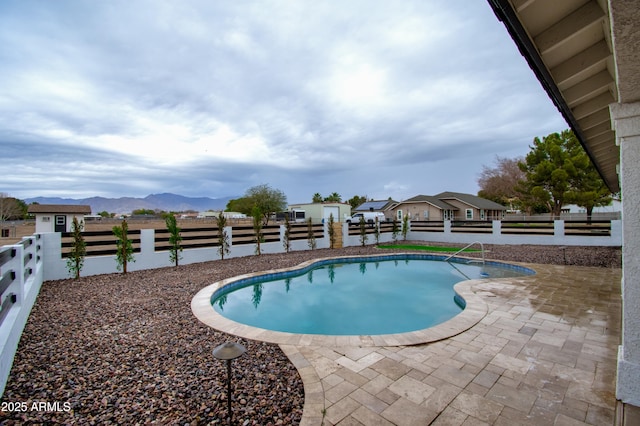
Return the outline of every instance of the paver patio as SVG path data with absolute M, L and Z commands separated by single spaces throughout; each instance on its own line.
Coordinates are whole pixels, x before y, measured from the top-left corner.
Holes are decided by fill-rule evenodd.
M 470 328 L 452 337 L 426 344 L 377 346 L 368 339 L 336 340 L 310 339 L 294 340 L 295 344 L 281 344 L 282 348 L 300 372 L 305 386 L 305 401 L 302 425 L 515 425 L 613 425 L 615 412 L 615 383 L 617 351 L 620 340 L 620 269 L 523 264 L 538 272 L 533 276 L 472 282 L 471 289 L 486 306 L 486 315 Z

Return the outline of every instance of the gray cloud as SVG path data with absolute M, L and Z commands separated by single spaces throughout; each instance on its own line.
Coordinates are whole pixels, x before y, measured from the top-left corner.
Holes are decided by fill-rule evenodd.
M 0 135 L 2 191 L 21 198 L 43 195 L 62 196 L 140 196 L 161 192 L 216 197 L 239 195 L 251 186 L 264 183 L 285 191 L 291 202 L 309 201 L 314 192 L 338 192 L 346 199 L 356 194 L 398 199 L 448 190 L 475 193 L 478 173 L 496 157 L 526 154 L 532 138 L 567 128 L 503 28 L 485 2 L 465 3 L 464 8 L 447 1 L 286 2 L 277 0 L 256 2 L 158 1 L 81 3 L 70 1 L 46 2 L 32 1 L 0 3 L 0 78 L 5 84 L 0 95 Z

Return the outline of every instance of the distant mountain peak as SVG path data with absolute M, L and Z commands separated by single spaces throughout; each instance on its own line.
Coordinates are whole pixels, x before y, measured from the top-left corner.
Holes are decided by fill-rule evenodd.
M 151 194 L 143 198 L 129 197 L 113 198 L 99 197 L 99 196 L 81 199 L 75 199 L 55 197 L 37 197 L 23 200 L 28 204 L 35 202 L 42 204 L 55 204 L 90 205 L 93 214 L 97 214 L 103 211 L 119 214 L 130 214 L 132 211 L 142 209 L 152 210 L 171 211 L 177 212 L 191 210 L 196 211 L 219 210 L 223 210 L 231 199 L 238 198 L 238 196 L 232 197 L 215 198 L 203 197 L 188 197 L 176 194 L 168 193 L 163 193 L 159 194 Z

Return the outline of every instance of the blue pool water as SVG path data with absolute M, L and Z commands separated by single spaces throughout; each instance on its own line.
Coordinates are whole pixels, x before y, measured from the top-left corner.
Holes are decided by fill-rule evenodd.
M 212 297 L 212 305 L 218 313 L 239 323 L 276 331 L 310 334 L 345 335 L 374 335 L 406 332 L 428 328 L 448 320 L 461 312 L 465 303 L 454 293 L 453 286 L 463 280 L 489 277 L 496 278 L 531 274 L 530 270 L 498 263 L 470 264 L 432 260 L 435 256 L 423 255 L 391 255 L 372 258 L 325 260 L 300 270 L 265 275 L 238 281 L 219 290 Z

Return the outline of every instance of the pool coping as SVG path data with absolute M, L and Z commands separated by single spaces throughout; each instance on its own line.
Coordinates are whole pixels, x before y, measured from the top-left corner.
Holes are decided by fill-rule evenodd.
M 374 259 L 381 256 L 343 256 L 314 259 L 289 268 L 263 271 L 241 275 L 219 281 L 207 286 L 202 289 L 191 299 L 191 310 L 198 320 L 206 325 L 215 329 L 229 334 L 248 339 L 283 345 L 308 346 L 363 346 L 367 347 L 380 346 L 404 346 L 428 343 L 446 339 L 461 333 L 474 326 L 486 316 L 488 311 L 488 306 L 479 295 L 473 292 L 473 286 L 490 278 L 482 279 L 465 280 L 454 285 L 454 291 L 465 300 L 466 305 L 460 314 L 444 322 L 429 328 L 403 333 L 372 335 L 336 335 L 302 334 L 267 330 L 239 323 L 224 317 L 214 310 L 211 303 L 211 297 L 218 290 L 239 281 L 263 275 L 274 274 L 303 269 L 317 263 L 329 260 L 340 259 Z M 415 255 L 415 253 L 393 253 L 393 255 Z M 467 259 L 462 256 L 457 259 Z

